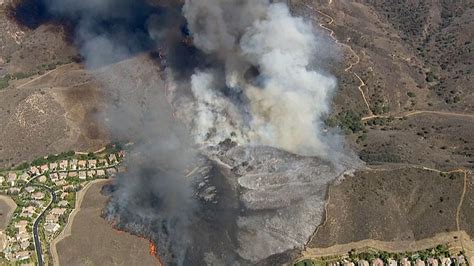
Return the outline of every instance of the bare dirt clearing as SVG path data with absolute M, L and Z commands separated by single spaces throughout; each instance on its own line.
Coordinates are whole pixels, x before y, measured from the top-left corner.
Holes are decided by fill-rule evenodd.
M 0 195 L 0 231 L 5 229 L 10 221 L 13 213 L 15 210 L 17 206 L 13 200 L 9 197 L 8 196 Z
M 102 209 L 106 206 L 107 197 L 103 196 L 100 191 L 104 183 L 100 182 L 92 185 L 84 196 L 81 206 L 81 210 L 77 213 L 71 227 L 71 236 L 66 237 L 57 244 L 57 249 L 59 256 L 59 265 L 158 265 L 158 259 L 148 253 L 149 242 L 144 239 L 114 230 L 110 224 L 100 217 Z

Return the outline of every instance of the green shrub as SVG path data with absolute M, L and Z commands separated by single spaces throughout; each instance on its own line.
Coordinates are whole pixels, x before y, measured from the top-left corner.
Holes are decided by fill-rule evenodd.
M 338 126 L 347 134 L 357 133 L 364 130 L 364 125 L 362 122 L 361 118 L 362 118 L 361 114 L 355 112 L 351 110 L 347 111 L 340 112 L 335 118 L 333 118 L 325 123 L 328 124 L 334 124 Z
M 428 72 L 426 77 L 426 81 L 428 82 L 432 82 L 436 80 L 436 76 L 431 72 Z
M 32 76 L 37 74 L 37 72 L 16 72 L 18 73 L 14 73 L 13 76 L 14 79 L 24 79 Z
M 12 77 L 8 74 L 6 75 L 1 78 L 0 79 L 0 89 L 4 89 L 8 87 L 9 86 L 9 82 L 11 78 Z

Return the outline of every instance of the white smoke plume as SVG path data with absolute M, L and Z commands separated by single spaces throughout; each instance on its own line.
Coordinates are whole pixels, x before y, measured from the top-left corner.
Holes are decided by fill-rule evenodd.
M 302 155 L 318 156 L 328 158 L 333 156 L 333 138 L 323 132 L 323 118 L 330 110 L 330 101 L 336 86 L 336 80 L 331 76 L 318 72 L 314 66 L 314 61 L 319 48 L 325 44 L 316 36 L 312 25 L 301 18 L 293 17 L 285 3 L 269 3 L 267 1 L 209 0 L 205 1 L 186 1 L 183 11 L 193 35 L 195 45 L 206 53 L 216 55 L 225 62 L 225 84 L 217 84 L 211 73 L 198 69 L 192 79 L 192 87 L 197 102 L 198 116 L 206 119 L 198 119 L 194 131 L 198 141 L 202 141 L 205 135 L 212 142 L 218 143 L 227 137 L 235 140 L 240 143 L 247 141 L 252 144 L 269 145 Z M 234 119 L 235 123 L 227 123 L 226 129 L 222 130 L 223 121 L 229 120 L 229 113 L 235 118 L 239 108 L 227 107 L 233 104 L 242 104 L 242 101 L 236 103 L 224 99 L 220 90 L 224 87 L 228 90 L 243 94 L 245 108 L 240 108 L 241 114 L 249 113 L 250 119 Z M 220 129 L 218 134 L 213 134 L 216 128 Z M 236 112 L 227 112 L 229 108 Z M 215 120 L 214 124 L 208 123 Z

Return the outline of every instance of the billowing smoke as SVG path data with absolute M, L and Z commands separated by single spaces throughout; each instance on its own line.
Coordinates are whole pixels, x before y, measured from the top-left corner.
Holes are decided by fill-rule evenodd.
M 199 68 L 192 78 L 192 86 L 200 119 L 195 122 L 196 136 L 201 144 L 204 136 L 208 136 L 207 141 L 217 143 L 231 137 L 227 132 L 234 132 L 233 139 L 240 143 L 244 141 L 255 144 L 269 145 L 300 154 L 328 158 L 334 154 L 334 149 L 339 149 L 333 138 L 323 132 L 323 119 L 329 112 L 331 98 L 337 84 L 333 77 L 316 70 L 314 60 L 318 50 L 326 43 L 317 38 L 311 24 L 301 18 L 293 17 L 285 4 L 262 1 L 226 1 L 208 0 L 206 1 L 187 1 L 183 9 L 197 47 L 209 54 L 213 54 L 224 61 L 225 69 L 225 79 L 215 77 L 217 71 Z M 236 112 L 227 110 L 231 104 L 244 104 L 250 119 L 229 119 L 229 114 L 236 116 Z M 222 94 L 222 88 L 242 94 L 245 102 L 240 101 L 232 103 L 227 100 L 228 96 Z M 225 83 L 219 84 L 219 79 Z
M 194 0 L 178 1 L 112 0 L 24 0 L 16 9 L 15 15 L 20 22 L 32 27 L 48 22 L 60 23 L 66 26 L 86 65 L 100 83 L 108 104 L 102 119 L 115 139 L 134 142 L 126 163 L 129 172 L 117 176 L 111 189 L 111 199 L 104 216 L 121 228 L 151 238 L 157 244 L 164 263 L 228 265 L 238 262 L 245 264 L 258 262 L 272 255 L 303 246 L 321 218 L 326 186 L 345 170 L 344 162 L 340 162 L 343 152 L 338 137 L 324 131 L 323 120 L 330 110 L 330 102 L 336 86 L 335 79 L 318 67 L 328 46 L 307 20 L 292 16 L 287 5 L 267 0 Z M 27 10 L 40 10 L 31 17 Z
M 164 248 L 178 258 L 184 257 L 189 240 L 187 230 L 196 204 L 193 200 L 192 182 L 182 176 L 197 157 L 192 142 L 184 125 L 176 121 L 173 116 L 173 111 L 166 97 L 162 57 L 163 51 L 169 53 L 168 64 L 186 74 L 185 68 L 194 66 L 198 55 L 193 49 L 182 43 L 181 28 L 185 26 L 184 19 L 181 15 L 181 5 L 172 1 L 159 1 L 155 5 L 151 1 L 137 0 L 26 0 L 18 3 L 12 10 L 12 16 L 25 26 L 35 28 L 45 23 L 61 24 L 67 35 L 78 50 L 83 62 L 100 85 L 106 102 L 106 107 L 101 115 L 102 121 L 109 129 L 113 140 L 135 143 L 126 161 L 128 172 L 119 176 L 115 180 L 110 202 L 105 211 L 105 216 L 117 226 L 153 240 L 159 237 L 168 240 Z

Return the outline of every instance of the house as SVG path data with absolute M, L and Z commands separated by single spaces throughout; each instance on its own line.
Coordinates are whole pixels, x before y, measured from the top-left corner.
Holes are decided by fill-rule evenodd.
M 110 169 L 106 169 L 107 175 L 112 177 L 116 175 L 117 171 L 115 168 L 108 168 Z
M 377 258 L 373 260 L 372 265 L 375 266 L 384 266 L 384 262 L 379 258 Z
M 104 170 L 100 169 L 101 170 L 97 170 L 97 176 L 102 177 L 106 176 L 106 174 Z
M 27 233 L 27 229 L 28 223 L 26 220 L 21 220 L 19 221 L 15 224 L 15 228 L 19 229 L 18 230 L 18 234 L 23 234 Z
M 109 159 L 109 163 L 111 164 L 115 164 L 117 163 L 117 159 L 115 154 L 110 154 L 108 158 Z
M 96 168 L 97 166 L 97 160 L 88 160 L 88 168 Z
M 19 220 L 21 221 L 18 221 L 15 225 L 16 228 L 25 227 L 28 225 L 28 221 L 24 220 Z
M 53 171 L 57 170 L 58 166 L 58 163 L 56 162 L 52 162 L 54 163 L 50 163 L 49 169 Z
M 84 171 L 80 171 L 79 174 L 79 179 L 84 180 L 86 179 L 86 172 Z
M 62 189 L 64 191 L 69 192 L 73 192 L 75 191 L 75 187 L 72 185 L 65 185 L 67 186 L 63 186 Z
M 126 172 L 126 167 L 124 166 L 118 166 L 117 169 L 117 171 L 121 173 Z
M 18 230 L 18 234 L 16 235 L 23 235 L 28 234 L 28 232 L 26 226 L 24 227 L 19 227 Z
M 16 195 L 20 193 L 20 188 L 14 187 L 13 188 L 9 188 L 7 192 L 7 194 L 12 195 Z
M 359 260 L 358 262 L 358 266 L 369 266 L 369 262 L 365 260 Z
M 17 174 L 14 172 L 9 172 L 7 176 L 7 182 L 10 183 L 16 181 L 17 177 Z
M 99 159 L 98 162 L 98 166 L 107 167 L 109 165 L 107 160 L 105 159 Z
M 405 257 L 404 259 L 403 257 L 400 263 L 402 266 L 410 266 L 411 264 L 412 263 L 408 260 L 409 259 Z
M 69 202 L 65 200 L 62 200 L 58 202 L 58 206 L 62 207 L 66 207 L 69 206 Z
M 55 185 L 59 187 L 66 185 L 68 183 L 64 180 L 57 180 L 56 182 L 55 180 Z
M 28 241 L 24 241 L 20 243 L 20 247 L 22 250 L 26 250 L 30 245 L 30 242 Z
M 35 190 L 35 188 L 30 186 L 27 186 L 25 189 L 26 192 L 29 193 L 33 193 Z
M 60 197 L 63 201 L 66 197 L 67 199 L 67 197 L 69 193 L 67 192 L 63 192 L 64 193 L 61 193 Z M 64 187 L 63 188 L 64 190 Z
M 66 179 L 68 174 L 66 173 L 68 172 L 60 172 L 59 175 L 59 179 L 62 180 Z
M 34 206 L 41 209 L 44 207 L 45 202 L 44 202 L 37 200 L 32 200 L 31 202 L 30 200 L 30 205 Z
M 64 208 L 54 208 L 49 212 L 54 215 L 59 216 L 63 215 L 66 211 L 68 209 Z
M 48 233 L 54 233 L 60 229 L 60 225 L 56 223 L 49 223 L 45 225 L 44 228 Z
M 47 178 L 45 175 L 41 175 L 38 179 L 40 183 L 41 182 L 42 183 L 46 182 Z
M 69 163 L 70 170 L 77 170 L 77 168 L 78 160 L 76 159 L 72 159 Z
M 24 182 L 28 181 L 28 180 L 30 177 L 27 172 L 22 173 L 19 177 L 19 180 L 26 181 Z
M 438 260 L 434 258 L 429 258 L 427 262 L 428 262 L 428 265 L 437 266 L 438 266 Z
M 419 259 L 417 259 L 415 263 L 416 266 L 425 266 L 425 262 L 423 260 Z
M 36 166 L 31 166 L 29 170 L 30 175 L 33 176 L 37 175 L 41 172 L 40 171 Z
M 49 176 L 51 180 L 51 181 L 55 182 L 55 181 L 59 180 L 59 176 L 58 173 L 51 173 Z
M 69 172 L 68 175 L 70 177 L 77 177 L 78 176 L 78 172 Z
M 25 260 L 29 259 L 31 255 L 31 251 L 21 251 L 16 253 L 15 253 L 14 257 L 16 258 L 14 259 L 21 261 L 21 260 Z
M 46 173 L 44 172 L 49 171 L 49 168 L 47 164 L 42 165 L 40 167 L 40 172 L 42 173 Z
M 68 161 L 66 160 L 62 160 L 61 162 L 60 160 L 59 167 L 61 170 L 67 170 L 68 165 Z
M 85 160 L 79 160 L 77 164 L 79 170 L 80 169 L 85 169 L 86 167 L 87 161 Z
M 118 153 L 118 155 L 120 158 L 124 158 L 126 155 L 125 151 L 124 150 L 120 150 Z
M 0 184 L 4 184 L 2 183 L 5 182 L 5 177 L 4 176 L 0 176 Z
M 40 200 L 44 199 L 45 195 L 43 192 L 38 192 L 40 191 L 33 193 L 32 195 L 32 199 L 39 200 Z
M 30 239 L 31 238 L 30 234 L 26 233 L 22 233 L 17 235 L 17 240 L 20 242 L 26 241 Z
M 46 223 L 54 223 L 58 222 L 58 216 L 52 214 L 48 214 L 45 219 Z
M 96 171 L 94 170 L 91 170 L 87 171 L 87 176 L 90 177 L 95 177 L 96 175 Z

